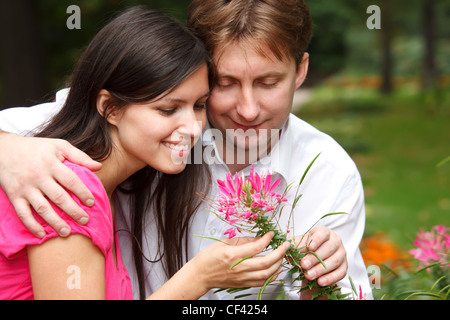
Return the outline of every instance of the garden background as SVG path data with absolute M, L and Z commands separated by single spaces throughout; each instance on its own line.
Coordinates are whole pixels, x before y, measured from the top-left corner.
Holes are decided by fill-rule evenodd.
M 397 270 L 398 266 L 409 267 L 401 259 L 409 259 L 408 250 L 412 248 L 415 235 L 420 229 L 429 230 L 435 225 L 450 226 L 450 162 L 444 162 L 450 155 L 450 0 L 332 0 L 307 0 L 315 25 L 314 37 L 310 49 L 310 71 L 307 81 L 297 93 L 293 111 L 301 118 L 334 137 L 349 153 L 359 168 L 365 189 L 367 220 L 365 235 L 362 248 L 367 265 L 387 265 Z M 0 1 L 0 108 L 32 105 L 53 97 L 56 90 L 62 87 L 82 49 L 100 27 L 117 11 L 133 5 L 142 4 L 162 10 L 182 20 L 185 16 L 188 0 L 17 0 L 13 1 Z M 66 27 L 67 7 L 74 4 L 81 8 L 81 29 L 70 30 Z M 369 29 L 366 23 L 373 13 L 365 12 L 370 5 L 377 5 L 381 10 L 381 29 Z M 374 291 L 376 297 L 381 297 L 382 292 Z

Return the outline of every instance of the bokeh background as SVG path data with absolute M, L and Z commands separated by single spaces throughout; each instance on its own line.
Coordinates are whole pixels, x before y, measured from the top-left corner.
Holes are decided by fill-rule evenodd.
M 314 37 L 310 49 L 310 69 L 308 79 L 296 95 L 293 111 L 300 117 L 332 136 L 347 150 L 358 166 L 362 176 L 366 198 L 367 222 L 363 247 L 367 264 L 394 261 L 404 256 L 411 247 L 416 232 L 421 228 L 428 230 L 434 225 L 442 224 L 450 227 L 450 161 L 446 162 L 450 154 L 450 0 L 307 0 L 315 25 Z M 0 108 L 31 105 L 53 98 L 56 91 L 64 86 L 80 53 L 99 28 L 118 11 L 133 5 L 143 5 L 164 11 L 184 21 L 188 0 L 16 0 L 12 1 L 0 0 Z M 66 8 L 74 3 L 81 8 L 81 29 L 68 30 Z M 366 11 L 371 4 L 381 8 L 381 29 L 369 29 L 365 23 L 370 16 Z

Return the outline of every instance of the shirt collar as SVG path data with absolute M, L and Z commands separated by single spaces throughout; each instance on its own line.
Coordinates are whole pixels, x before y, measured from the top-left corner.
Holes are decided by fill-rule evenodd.
M 268 155 L 253 164 L 255 172 L 265 173 L 268 169 L 274 177 L 282 178 L 286 186 L 289 178 L 289 163 L 291 158 L 292 150 L 291 142 L 292 138 L 291 128 L 289 118 L 293 115 L 290 115 L 282 127 L 279 140 Z M 223 166 L 227 166 L 220 157 L 215 141 L 214 135 L 221 134 L 218 129 L 212 128 L 208 120 L 202 135 L 202 146 L 211 148 L 214 152 L 213 156 L 216 157 L 216 163 L 222 164 Z M 251 166 L 248 166 L 241 171 L 245 175 L 249 175 Z M 208 157 L 209 153 L 204 155 Z

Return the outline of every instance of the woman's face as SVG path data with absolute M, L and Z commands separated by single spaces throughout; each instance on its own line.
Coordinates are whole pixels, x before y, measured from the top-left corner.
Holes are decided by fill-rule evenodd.
M 172 174 L 181 172 L 185 168 L 187 156 L 203 131 L 206 121 L 205 103 L 209 95 L 208 73 L 206 64 L 204 64 L 173 91 L 154 102 L 130 104 L 123 108 L 111 114 L 108 120 L 113 126 L 112 135 L 114 146 L 122 160 L 130 166 L 130 170 L 138 170 L 148 165 L 162 172 Z

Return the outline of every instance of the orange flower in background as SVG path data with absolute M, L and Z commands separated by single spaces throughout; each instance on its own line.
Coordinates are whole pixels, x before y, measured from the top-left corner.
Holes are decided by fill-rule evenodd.
M 379 231 L 372 236 L 363 238 L 360 247 L 363 258 L 366 266 L 371 265 L 376 265 L 385 264 L 394 269 L 395 268 L 400 266 L 406 269 L 410 268 L 409 267 L 409 263 L 410 255 L 406 252 L 400 250 L 383 232 Z

